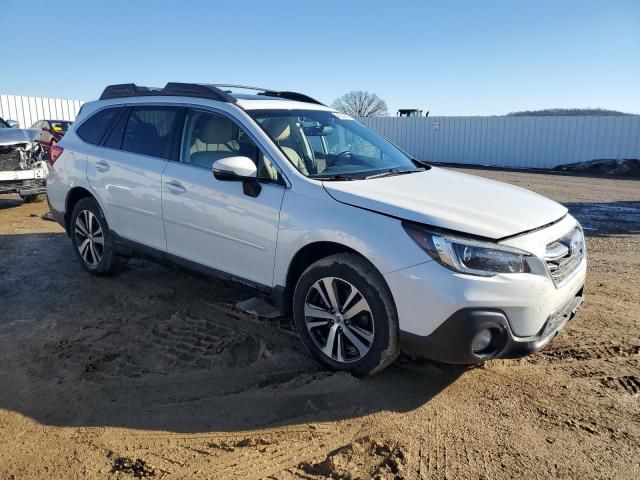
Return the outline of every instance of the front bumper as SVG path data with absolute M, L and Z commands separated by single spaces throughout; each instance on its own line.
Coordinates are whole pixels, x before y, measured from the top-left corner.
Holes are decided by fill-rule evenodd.
M 401 349 L 412 356 L 428 358 L 446 363 L 473 364 L 496 358 L 518 358 L 539 350 L 549 343 L 575 314 L 584 299 L 584 290 L 582 286 L 572 299 L 550 315 L 538 333 L 528 337 L 519 337 L 514 334 L 505 313 L 497 309 L 485 309 L 465 308 L 454 313 L 431 334 L 426 336 L 417 335 L 404 331 L 400 332 Z M 487 329 L 492 330 L 492 344 L 480 353 L 473 353 L 472 344 L 475 335 Z

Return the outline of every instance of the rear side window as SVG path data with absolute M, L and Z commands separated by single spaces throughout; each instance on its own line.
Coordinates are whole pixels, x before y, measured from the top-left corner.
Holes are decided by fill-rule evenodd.
M 91 144 L 98 145 L 105 133 L 123 109 L 121 106 L 116 108 L 109 108 L 101 110 L 96 113 L 84 122 L 80 126 L 77 130 L 77 135 L 86 142 Z
M 171 158 L 171 152 L 174 138 L 178 124 L 178 109 L 169 107 L 142 106 L 133 108 L 129 116 L 122 143 L 122 150 L 168 159 Z

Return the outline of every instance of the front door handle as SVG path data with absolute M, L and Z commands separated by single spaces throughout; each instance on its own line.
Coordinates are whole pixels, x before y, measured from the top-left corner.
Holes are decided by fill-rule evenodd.
M 186 188 L 180 183 L 178 181 L 172 180 L 173 181 L 165 182 L 165 187 L 173 193 L 178 194 L 182 194 L 186 192 Z
M 96 169 L 102 172 L 105 172 L 109 170 L 110 169 L 110 165 L 105 161 L 101 160 L 97 161 L 96 161 L 94 165 L 95 165 Z

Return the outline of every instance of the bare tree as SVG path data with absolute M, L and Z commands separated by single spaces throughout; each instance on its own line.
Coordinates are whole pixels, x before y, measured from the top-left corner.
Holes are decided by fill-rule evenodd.
M 352 91 L 343 95 L 334 101 L 332 105 L 336 110 L 347 114 L 353 117 L 365 117 L 384 116 L 388 115 L 387 104 L 375 94 L 364 91 Z

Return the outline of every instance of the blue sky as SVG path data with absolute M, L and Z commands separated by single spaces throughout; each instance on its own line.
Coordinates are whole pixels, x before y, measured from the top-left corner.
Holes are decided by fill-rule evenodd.
M 106 84 L 129 82 L 160 87 L 168 81 L 238 83 L 301 91 L 328 103 L 351 89 L 369 90 L 385 99 L 391 112 L 402 107 L 420 107 L 436 115 L 497 115 L 519 110 L 558 107 L 602 107 L 640 114 L 640 0 L 433 1 L 255 1 L 151 1 L 3 0 L 0 12 L 0 59 L 0 93 L 90 100 L 98 97 Z

